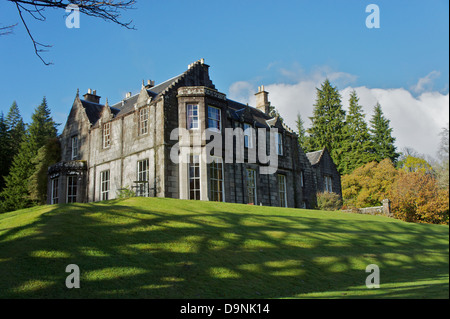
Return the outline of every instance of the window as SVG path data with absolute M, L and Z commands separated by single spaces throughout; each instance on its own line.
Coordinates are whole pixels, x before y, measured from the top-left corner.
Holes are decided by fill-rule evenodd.
M 332 177 L 330 176 L 324 176 L 324 188 L 326 192 L 332 192 Z
M 303 171 L 300 171 L 300 181 L 301 187 L 304 187 L 305 183 L 304 185 L 304 175 Z
M 189 199 L 194 200 L 200 200 L 200 170 L 199 155 L 192 155 L 191 157 L 190 155 L 189 170 Z
M 77 200 L 77 176 L 67 176 L 67 203 L 75 203 Z
M 108 200 L 109 196 L 110 182 L 110 171 L 108 170 L 101 172 L 101 199 L 102 201 L 107 200 Z
M 187 107 L 187 129 L 197 129 L 199 128 L 198 113 L 198 105 L 194 104 L 188 104 Z
M 247 169 L 247 185 L 248 203 L 251 204 L 257 204 L 256 182 L 256 171 L 253 169 Z
M 58 194 L 59 178 L 55 178 L 51 180 L 51 204 L 57 204 L 58 202 Z
M 142 135 L 147 134 L 148 132 L 148 111 L 149 113 L 148 107 L 143 107 L 145 108 L 141 108 L 139 112 L 139 134 Z
M 253 130 L 250 124 L 244 123 L 244 146 L 247 148 L 253 148 Z
M 281 207 L 287 207 L 286 186 L 286 179 L 285 175 L 278 174 L 278 185 L 279 199 L 279 203 Z
M 283 138 L 281 133 L 276 133 L 276 141 L 277 155 L 283 155 Z
M 210 200 L 213 201 L 224 201 L 223 190 L 223 167 L 222 158 L 215 158 L 210 165 Z
M 221 110 L 218 108 L 210 106 L 208 106 L 208 128 L 211 130 L 219 132 L 221 131 Z
M 109 148 L 111 143 L 111 124 L 110 122 L 103 124 L 103 148 Z
M 146 159 L 137 162 L 137 183 L 138 185 L 136 195 L 139 196 L 144 197 L 148 197 L 149 195 L 149 161 L 150 160 Z
M 71 158 L 72 160 L 77 158 L 78 154 L 78 136 L 73 136 L 71 140 L 71 148 L 72 146 L 71 154 Z

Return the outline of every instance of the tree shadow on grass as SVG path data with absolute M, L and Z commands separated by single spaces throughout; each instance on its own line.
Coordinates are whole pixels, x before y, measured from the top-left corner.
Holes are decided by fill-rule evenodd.
M 193 206 L 180 204 L 182 214 L 155 204 L 155 199 L 148 199 L 148 208 L 134 205 L 127 201 L 113 201 L 91 204 L 59 205 L 27 225 L 4 230 L 0 237 L 0 298 L 204 298 L 355 298 L 432 298 L 437 297 L 448 298 L 448 232 L 428 231 L 403 223 L 306 217 L 301 214 L 260 214 L 256 208 L 250 212 L 224 212 L 211 205 L 197 210 Z M 366 274 L 365 267 L 370 264 L 378 264 L 381 275 L 381 289 L 370 290 L 365 287 Z M 77 264 L 81 272 L 81 289 L 68 289 L 65 285 L 67 264 Z

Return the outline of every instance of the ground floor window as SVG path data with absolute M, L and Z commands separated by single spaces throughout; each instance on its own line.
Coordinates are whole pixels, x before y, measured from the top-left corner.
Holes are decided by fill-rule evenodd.
M 137 162 L 137 183 L 136 196 L 148 197 L 149 195 L 149 161 L 150 160 L 146 159 Z
M 75 203 L 77 200 L 77 176 L 67 176 L 67 203 Z
M 55 178 L 51 180 L 51 204 L 57 204 L 58 202 L 58 194 L 59 178 Z
M 189 168 L 189 199 L 194 200 L 200 200 L 200 166 L 199 155 L 192 155 L 191 157 L 190 155 Z
M 224 201 L 223 186 L 223 165 L 222 158 L 214 158 L 213 162 L 209 165 L 209 169 L 210 177 L 209 175 L 210 185 L 210 201 Z
M 110 184 L 110 171 L 108 170 L 101 172 L 101 201 L 108 200 L 109 196 Z
M 287 203 L 286 184 L 286 179 L 285 175 L 278 174 L 278 185 L 279 199 L 279 203 L 281 207 L 287 207 Z
M 253 169 L 247 169 L 247 187 L 248 203 L 251 204 L 257 204 L 256 182 L 256 171 Z
M 332 192 L 332 177 L 330 176 L 324 176 L 324 180 L 325 190 L 327 192 Z

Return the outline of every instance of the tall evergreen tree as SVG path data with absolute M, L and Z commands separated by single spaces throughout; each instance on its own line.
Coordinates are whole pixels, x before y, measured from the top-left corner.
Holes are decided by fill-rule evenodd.
M 8 175 L 5 179 L 6 186 L 0 195 L 3 202 L 3 209 L 7 211 L 19 209 L 31 206 L 32 202 L 29 193 L 28 184 L 30 178 L 36 170 L 36 163 L 34 159 L 37 155 L 40 148 L 46 144 L 48 140 L 57 136 L 57 125 L 51 117 L 45 96 L 43 101 L 35 110 L 32 116 L 32 121 L 26 131 L 25 136 L 20 146 L 19 152 L 14 156 L 13 163 Z
M 14 101 L 11 106 L 7 114 L 6 119 L 6 123 L 10 142 L 11 152 L 11 156 L 10 160 L 12 163 L 12 159 L 17 152 L 18 152 L 19 148 L 24 136 L 26 128 L 21 115 L 18 107 L 16 101 Z
M 305 151 L 307 137 L 305 128 L 304 127 L 304 123 L 300 114 L 299 112 L 297 115 L 297 117 L 296 124 L 298 137 L 298 141 L 301 148 L 306 152 L 306 149 Z
M 308 151 L 313 151 L 322 149 L 326 147 L 338 168 L 341 173 L 341 160 L 343 152 L 342 148 L 343 134 L 343 129 L 345 125 L 345 110 L 343 110 L 341 102 L 341 96 L 337 88 L 332 86 L 327 78 L 318 90 L 317 88 L 317 96 L 312 118 L 310 117 L 312 124 L 310 128 L 307 131 L 309 135 L 307 146 Z
M 9 143 L 8 137 L 7 126 L 4 117 L 3 112 L 1 112 L 0 117 L 0 193 L 4 186 L 4 178 L 8 173 L 9 166 L 8 159 L 8 154 L 9 148 L 8 141 Z
M 359 99 L 356 92 L 352 91 L 350 95 L 349 104 L 349 110 L 346 119 L 346 124 L 343 133 L 344 140 L 342 143 L 342 147 L 344 151 L 341 164 L 342 168 L 342 174 L 348 174 L 358 167 L 359 167 L 374 160 L 374 157 L 371 151 L 372 149 L 371 138 L 368 126 L 365 120 L 365 115 L 363 112 L 362 107 L 359 103 Z
M 375 160 L 379 162 L 386 158 L 388 158 L 395 163 L 400 154 L 396 152 L 395 139 L 392 135 L 393 130 L 390 126 L 390 120 L 385 117 L 382 111 L 380 104 L 378 102 L 374 108 L 374 113 L 372 118 L 370 122 L 370 129 L 372 144 L 372 153 Z

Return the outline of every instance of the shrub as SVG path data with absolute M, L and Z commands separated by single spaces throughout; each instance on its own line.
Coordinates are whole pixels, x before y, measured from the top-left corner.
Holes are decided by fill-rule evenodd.
M 340 196 L 335 193 L 326 192 L 322 193 L 317 193 L 317 208 L 321 210 L 325 210 L 330 211 L 337 210 L 341 209 L 342 205 L 342 201 Z
M 118 190 L 117 193 L 117 197 L 120 199 L 124 199 L 137 196 L 136 195 L 135 192 L 132 190 L 127 186 L 125 186 L 125 187 Z
M 428 174 L 421 172 L 412 172 L 408 173 L 402 172 L 398 177 L 393 186 L 390 192 L 391 206 L 391 210 L 396 218 L 410 222 L 442 224 L 448 224 L 449 220 L 449 193 L 448 189 L 443 189 L 439 188 L 437 180 Z

